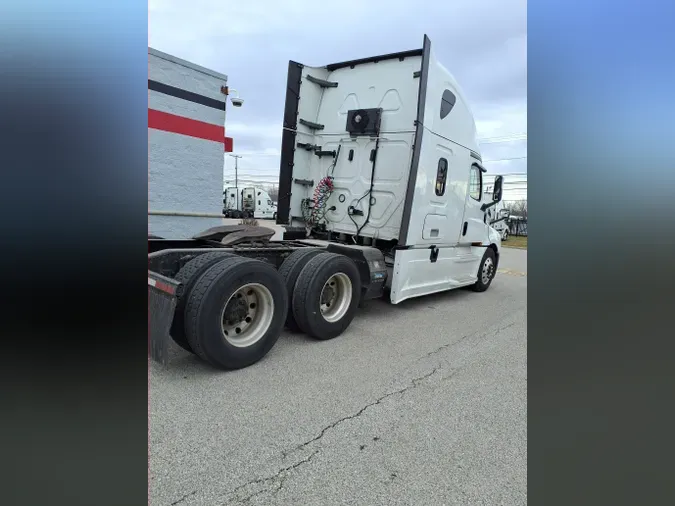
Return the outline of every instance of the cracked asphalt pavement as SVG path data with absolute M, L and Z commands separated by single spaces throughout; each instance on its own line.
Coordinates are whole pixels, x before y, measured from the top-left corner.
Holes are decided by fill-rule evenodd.
M 379 300 L 367 302 L 346 332 L 334 340 L 319 342 L 302 335 L 285 332 L 270 353 L 260 362 L 242 371 L 226 372 L 216 370 L 175 346 L 167 369 L 152 362 L 150 373 L 149 489 L 151 506 L 238 505 L 526 505 L 527 480 L 527 335 L 527 251 L 504 248 L 498 276 L 485 294 L 457 290 L 391 305 Z

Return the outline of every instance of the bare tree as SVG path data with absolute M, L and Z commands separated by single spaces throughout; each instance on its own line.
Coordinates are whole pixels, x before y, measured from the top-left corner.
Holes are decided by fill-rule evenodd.
M 276 202 L 278 201 L 278 190 L 276 186 L 271 187 L 268 192 L 269 194 L 271 199 Z
M 518 201 L 505 202 L 505 208 L 509 210 L 510 217 L 508 221 L 511 234 L 518 236 L 522 235 L 527 236 L 527 200 L 520 200 Z
M 511 216 L 515 216 L 522 217 L 526 222 L 528 215 L 527 200 L 520 200 L 518 201 L 509 202 L 505 203 L 505 208 L 508 209 Z

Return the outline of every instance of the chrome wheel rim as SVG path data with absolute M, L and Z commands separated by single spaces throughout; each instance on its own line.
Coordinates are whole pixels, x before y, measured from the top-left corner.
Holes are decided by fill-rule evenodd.
M 236 290 L 224 305 L 221 315 L 222 334 L 225 340 L 233 346 L 242 348 L 250 346 L 259 341 L 266 333 L 272 321 L 274 314 L 274 300 L 269 289 L 259 283 L 249 283 Z
M 335 322 L 341 319 L 345 315 L 349 308 L 352 300 L 352 283 L 349 277 L 344 273 L 340 272 L 333 275 L 326 281 L 322 290 L 320 298 L 320 305 L 321 313 L 324 319 L 329 322 Z
M 483 284 L 488 284 L 494 274 L 494 263 L 491 257 L 487 257 L 484 262 L 481 274 L 481 280 Z

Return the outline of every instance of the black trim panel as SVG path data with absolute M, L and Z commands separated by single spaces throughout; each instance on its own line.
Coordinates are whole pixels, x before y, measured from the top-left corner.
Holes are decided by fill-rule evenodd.
M 195 93 L 191 92 L 156 81 L 148 79 L 148 89 L 154 91 L 188 101 L 216 109 L 225 111 L 226 107 L 226 102 L 218 100 Z
M 285 103 L 280 163 L 277 217 L 276 223 L 282 225 L 289 224 L 294 158 L 298 113 L 303 66 L 297 62 L 289 61 L 287 80 L 287 87 Z
M 424 49 L 415 49 L 406 51 L 371 57 L 360 59 L 330 64 L 326 66 L 327 70 L 332 71 L 342 68 L 348 67 L 352 67 L 356 65 L 367 63 L 376 63 L 380 61 L 388 60 L 397 58 L 402 60 L 407 57 L 422 56 Z
M 426 95 L 429 72 L 430 60 L 430 39 L 425 34 L 422 52 L 422 64 L 420 76 L 417 111 L 417 115 L 415 126 L 414 148 L 406 193 L 398 242 L 400 246 L 407 245 L 412 211 L 412 206 L 421 153 L 423 132 L 424 128 L 424 113 L 426 102 Z

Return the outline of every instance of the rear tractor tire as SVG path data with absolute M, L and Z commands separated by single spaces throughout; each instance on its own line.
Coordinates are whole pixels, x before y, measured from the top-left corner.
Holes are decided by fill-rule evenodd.
M 280 336 L 288 308 L 288 297 L 283 280 L 275 268 L 263 261 L 234 256 L 218 263 L 207 270 L 195 284 L 185 307 L 185 330 L 190 346 L 198 356 L 216 367 L 229 370 L 247 367 L 262 359 L 272 348 Z
M 189 298 L 195 284 L 202 274 L 211 267 L 225 259 L 235 255 L 225 252 L 214 252 L 200 255 L 187 262 L 179 271 L 175 277 L 176 280 L 182 283 L 184 287 L 182 296 L 178 299 L 174 313 L 174 317 L 170 331 L 170 334 L 175 343 L 188 352 L 194 353 L 188 341 L 185 331 L 185 310 L 186 302 Z
M 284 260 L 279 269 L 279 273 L 284 280 L 286 287 L 289 301 L 292 301 L 294 291 L 299 276 L 306 263 L 317 255 L 325 251 L 319 248 L 303 248 L 293 252 Z M 300 332 L 301 330 L 294 317 L 292 307 L 289 307 L 285 323 L 286 327 L 290 330 L 296 332 Z
M 358 269 L 351 259 L 343 255 L 324 252 L 315 256 L 307 262 L 299 274 L 292 297 L 292 309 L 294 318 L 301 330 L 316 339 L 325 340 L 337 337 L 350 325 L 358 308 L 361 294 L 361 283 Z

